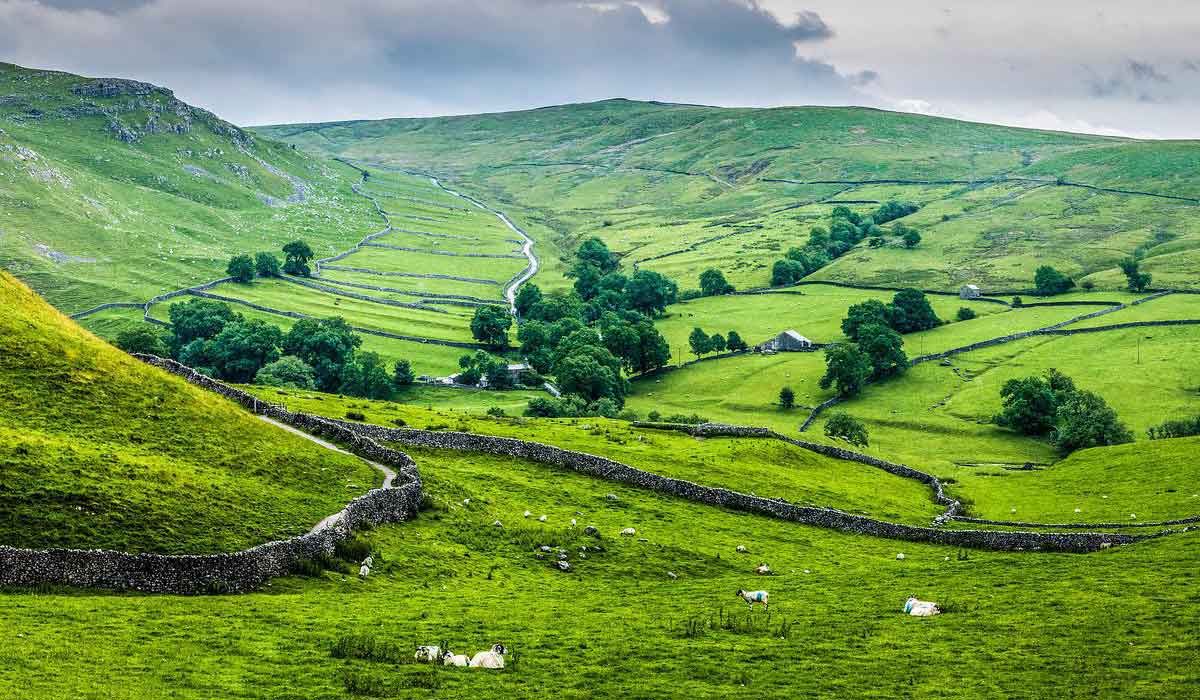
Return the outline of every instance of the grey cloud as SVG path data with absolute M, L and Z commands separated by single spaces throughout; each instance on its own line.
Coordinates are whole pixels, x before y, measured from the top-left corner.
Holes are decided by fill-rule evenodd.
M 1156 88 L 1168 85 L 1172 82 L 1170 77 L 1165 74 L 1153 63 L 1131 59 L 1126 61 L 1121 67 L 1114 72 L 1102 75 L 1090 70 L 1090 76 L 1084 81 L 1091 96 L 1099 98 L 1127 98 L 1146 103 L 1157 102 L 1168 97 Z
M 620 96 L 673 101 L 755 105 L 865 102 L 855 86 L 869 82 L 870 70 L 848 77 L 827 62 L 803 57 L 796 52 L 833 36 L 833 29 L 816 13 L 802 11 L 783 21 L 753 0 L 479 0 L 354 0 L 343 3 L 275 3 L 262 0 L 151 1 L 144 3 L 59 0 L 57 8 L 29 0 L 0 0 L 0 43 L 8 61 L 93 74 L 116 74 L 158 82 L 237 121 L 250 122 L 503 110 Z M 84 7 L 110 11 L 101 17 L 76 11 Z

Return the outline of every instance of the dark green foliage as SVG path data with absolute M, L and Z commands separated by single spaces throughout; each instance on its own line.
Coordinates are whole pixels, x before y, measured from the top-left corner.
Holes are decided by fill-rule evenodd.
M 129 353 L 137 353 L 155 355 L 161 357 L 168 357 L 170 352 L 163 334 L 154 327 L 148 325 L 144 325 L 118 332 L 113 345 Z
M 571 270 L 571 276 L 575 277 L 573 288 L 583 301 L 589 301 L 598 295 L 600 291 L 600 282 L 602 275 L 598 268 L 593 265 L 580 263 Z
M 266 365 L 259 370 L 255 376 L 254 383 L 269 386 L 310 390 L 316 388 L 316 378 L 314 370 L 298 357 L 287 355 Z
M 1062 451 L 1068 453 L 1078 449 L 1127 443 L 1133 440 L 1132 433 L 1118 418 L 1114 410 L 1097 394 L 1084 390 L 1072 392 L 1060 405 L 1057 412 L 1058 422 L 1053 438 L 1054 444 Z
M 258 252 L 255 258 L 255 270 L 258 277 L 279 277 L 281 270 L 280 262 L 276 256 L 267 252 Z
M 725 351 L 727 346 L 727 341 L 721 334 L 715 334 L 709 337 L 709 349 L 713 352 L 720 353 Z
M 376 399 L 385 399 L 390 397 L 393 387 L 392 379 L 382 358 L 375 352 L 356 353 L 354 360 L 343 365 L 339 393 Z
M 838 396 L 845 398 L 859 394 L 872 372 L 871 359 L 855 345 L 850 343 L 841 343 L 825 348 L 826 370 L 819 384 L 823 390 L 835 385 Z
M 354 564 L 358 564 L 373 554 L 373 547 L 368 541 L 360 536 L 356 535 L 336 542 L 334 549 L 334 556 L 348 563 Z
M 879 207 L 871 216 L 874 223 L 880 225 L 912 214 L 919 210 L 919 206 L 909 202 L 889 201 Z
M 900 333 L 907 333 L 936 328 L 941 322 L 923 292 L 917 289 L 905 289 L 895 294 L 892 302 L 887 308 L 887 321 L 889 326 Z
M 531 320 L 540 320 L 553 323 L 569 317 L 577 319 L 581 316 L 583 303 L 577 294 L 564 292 L 559 289 L 543 296 L 539 301 L 532 304 L 528 313 L 524 318 Z
M 228 324 L 211 340 L 210 359 L 222 378 L 235 382 L 244 383 L 252 381 L 260 369 L 280 358 L 279 347 L 283 338 L 282 331 L 276 326 L 256 319 L 247 321 L 236 320 Z
M 1127 279 L 1127 285 L 1129 290 L 1135 292 L 1142 292 L 1149 286 L 1152 280 L 1151 273 L 1140 272 L 1140 262 L 1133 258 L 1126 258 L 1119 263 L 1120 266 Z
M 736 331 L 730 330 L 728 334 L 727 333 L 726 345 L 729 351 L 736 352 L 745 350 L 749 347 Z
M 1012 307 L 1017 308 L 1023 306 L 1023 299 L 1019 296 L 1014 296 L 1011 301 Z
M 600 320 L 599 325 L 603 332 L 603 345 L 614 355 L 620 359 L 626 371 L 632 373 L 642 373 L 664 366 L 670 359 L 669 345 L 650 319 L 635 312 L 626 312 L 622 315 L 607 311 Z
M 242 283 L 249 283 L 253 281 L 256 273 L 255 261 L 248 255 L 244 254 L 232 256 L 226 268 L 226 274 L 237 282 Z
M 708 418 L 695 414 L 671 414 L 661 417 L 662 422 L 694 425 L 698 425 L 710 422 Z
M 507 369 L 508 362 L 503 358 L 497 357 L 483 351 L 478 351 L 472 355 L 465 355 L 459 358 L 459 364 L 462 370 L 457 380 L 461 383 L 470 385 L 483 384 L 489 388 L 501 390 L 513 388 L 514 380 Z
M 173 347 L 181 348 L 194 340 L 211 338 L 218 334 L 228 322 L 240 317 L 227 304 L 196 298 L 183 303 L 175 303 L 170 306 L 168 312 L 174 338 L 172 342 Z
M 847 309 L 847 315 L 841 324 L 842 331 L 850 340 L 857 341 L 859 334 L 859 330 L 863 325 L 880 324 L 886 325 L 888 321 L 888 309 L 881 301 L 871 299 L 851 306 Z
M 795 395 L 793 390 L 789 387 L 784 386 L 779 393 L 779 405 L 784 409 L 792 409 L 795 405 Z
M 959 321 L 964 321 L 973 319 L 977 317 L 976 313 L 973 309 L 966 307 L 960 307 L 956 314 L 956 319 Z
M 699 358 L 710 351 L 710 338 L 700 327 L 695 327 L 689 336 L 689 345 L 691 352 Z
M 922 241 L 922 237 L 917 229 L 905 226 L 900 236 L 905 247 L 910 249 L 915 247 Z
M 296 240 L 285 245 L 282 249 L 286 256 L 283 267 L 283 271 L 288 274 L 300 276 L 309 276 L 311 271 L 308 265 L 309 260 L 315 255 L 309 244 L 301 240 Z
M 628 308 L 638 311 L 648 316 L 653 316 L 663 313 L 667 305 L 674 303 L 677 299 L 677 287 L 675 283 L 661 274 L 651 270 L 642 269 L 637 271 L 629 280 L 625 290 L 625 294 Z
M 842 439 L 857 447 L 867 447 L 869 443 L 868 430 L 862 422 L 845 413 L 834 413 L 827 418 L 824 428 L 824 435 L 836 439 Z
M 880 324 L 866 324 L 859 329 L 858 346 L 868 357 L 873 368 L 872 377 L 877 379 L 903 373 L 908 367 L 908 360 L 903 348 L 903 340 L 895 330 Z
M 366 417 L 364 413 L 357 411 L 347 411 L 345 414 L 345 418 L 349 420 L 358 421 L 365 421 Z
M 508 332 L 513 322 L 512 316 L 503 308 L 491 305 L 477 307 L 470 325 L 473 337 L 485 344 L 501 347 L 507 345 L 508 337 Z
M 569 395 L 559 399 L 551 398 L 538 398 L 531 400 L 524 411 L 524 415 L 528 417 L 560 418 L 569 417 L 616 417 L 619 410 L 617 403 L 611 399 L 604 398 L 591 402 L 586 401 L 581 396 Z
M 397 388 L 408 386 L 412 384 L 415 380 L 415 375 L 409 360 L 405 359 L 401 359 L 396 362 L 394 366 L 392 380 L 393 386 Z
M 561 360 L 555 363 L 554 371 L 559 388 L 565 393 L 578 395 L 590 403 L 602 398 L 612 399 L 619 406 L 623 405 L 628 384 L 620 373 L 620 361 L 606 349 L 598 345 L 585 345 L 573 349 Z
M 578 262 L 594 267 L 602 276 L 617 269 L 618 263 L 616 257 L 612 255 L 605 243 L 600 238 L 589 238 L 583 242 L 575 252 L 575 257 Z
M 1087 291 L 1091 291 L 1096 287 L 1095 283 L 1091 280 L 1084 280 L 1080 285 L 1083 290 Z
M 1050 296 L 1063 293 L 1075 287 L 1075 281 L 1051 266 L 1045 265 L 1040 267 L 1035 271 L 1034 283 L 1037 294 L 1044 296 Z
M 1057 399 L 1048 381 L 1040 377 L 1028 377 L 1020 379 L 1010 379 L 1001 387 L 1002 411 L 992 419 L 996 424 L 1011 428 L 1025 435 L 1038 436 L 1046 435 L 1053 429 L 1057 410 Z
M 528 316 L 532 308 L 542 300 L 542 294 L 540 288 L 535 284 L 531 283 L 527 283 L 521 286 L 515 297 L 514 304 L 516 308 L 518 315 L 524 318 Z
M 297 356 L 314 369 L 317 381 L 317 388 L 323 391 L 335 392 L 341 384 L 342 366 L 351 361 L 362 341 L 341 316 L 319 320 L 311 319 L 302 319 L 296 322 L 284 337 L 282 347 L 284 354 Z
M 806 273 L 805 265 L 801 262 L 788 259 L 776 260 L 772 267 L 771 286 L 784 286 L 792 284 L 803 278 Z
M 502 418 L 507 416 L 506 410 L 501 407 L 497 406 L 491 406 L 486 410 L 486 415 L 493 417 Z
M 1156 426 L 1150 427 L 1147 432 L 1149 439 L 1154 440 L 1187 437 L 1200 435 L 1200 415 L 1195 417 L 1177 420 L 1168 420 Z
M 712 296 L 728 294 L 735 291 L 734 287 L 728 283 L 721 271 L 717 269 L 709 269 L 700 274 L 700 289 L 704 296 Z

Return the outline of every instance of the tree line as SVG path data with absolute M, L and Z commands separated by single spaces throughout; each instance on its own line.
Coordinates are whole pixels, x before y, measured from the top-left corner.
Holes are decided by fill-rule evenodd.
M 873 213 L 863 216 L 844 206 L 833 207 L 830 217 L 830 224 L 828 228 L 818 226 L 811 229 L 807 243 L 804 247 L 792 247 L 786 253 L 784 258 L 773 263 L 770 286 L 786 286 L 794 283 L 828 264 L 866 239 L 873 248 L 886 245 L 889 237 L 898 238 L 906 248 L 913 248 L 921 242 L 921 236 L 918 230 L 898 222 L 887 231 L 882 225 L 916 212 L 920 208 L 912 203 L 892 201 L 882 205 Z

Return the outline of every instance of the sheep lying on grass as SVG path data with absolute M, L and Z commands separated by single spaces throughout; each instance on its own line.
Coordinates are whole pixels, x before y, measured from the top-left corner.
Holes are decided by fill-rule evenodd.
M 621 530 L 620 534 L 623 536 L 632 536 L 636 535 L 636 528 L 628 527 Z
M 904 606 L 904 612 L 909 615 L 914 616 L 931 616 L 940 614 L 942 612 L 936 602 L 922 601 L 914 597 L 909 597 Z
M 417 662 L 430 662 L 442 657 L 442 651 L 440 647 L 435 645 L 423 645 L 417 646 L 414 657 Z
M 761 575 L 773 575 L 773 572 L 767 563 L 760 563 L 754 570 L 756 574 Z
M 740 589 L 736 592 L 736 595 L 746 601 L 752 610 L 755 603 L 761 603 L 765 610 L 769 609 L 768 592 L 763 590 L 755 591 L 748 591 Z
M 507 649 L 501 644 L 496 644 L 488 651 L 478 652 L 469 662 L 469 667 L 496 669 L 500 669 L 504 668 L 504 655 Z
M 442 663 L 446 666 L 454 666 L 467 667 L 469 664 L 469 658 L 465 655 L 456 655 L 448 650 L 442 655 Z

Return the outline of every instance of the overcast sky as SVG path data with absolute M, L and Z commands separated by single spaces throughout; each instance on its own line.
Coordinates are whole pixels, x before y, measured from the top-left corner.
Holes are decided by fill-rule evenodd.
M 1189 0 L 945 0 L 342 0 L 335 2 L 244 0 L 0 0 L 0 60 L 91 75 L 136 78 L 171 87 L 178 96 L 239 124 L 254 124 L 498 111 L 616 97 L 739 106 L 856 104 L 1023 126 L 1160 138 L 1200 138 L 1200 4 Z

